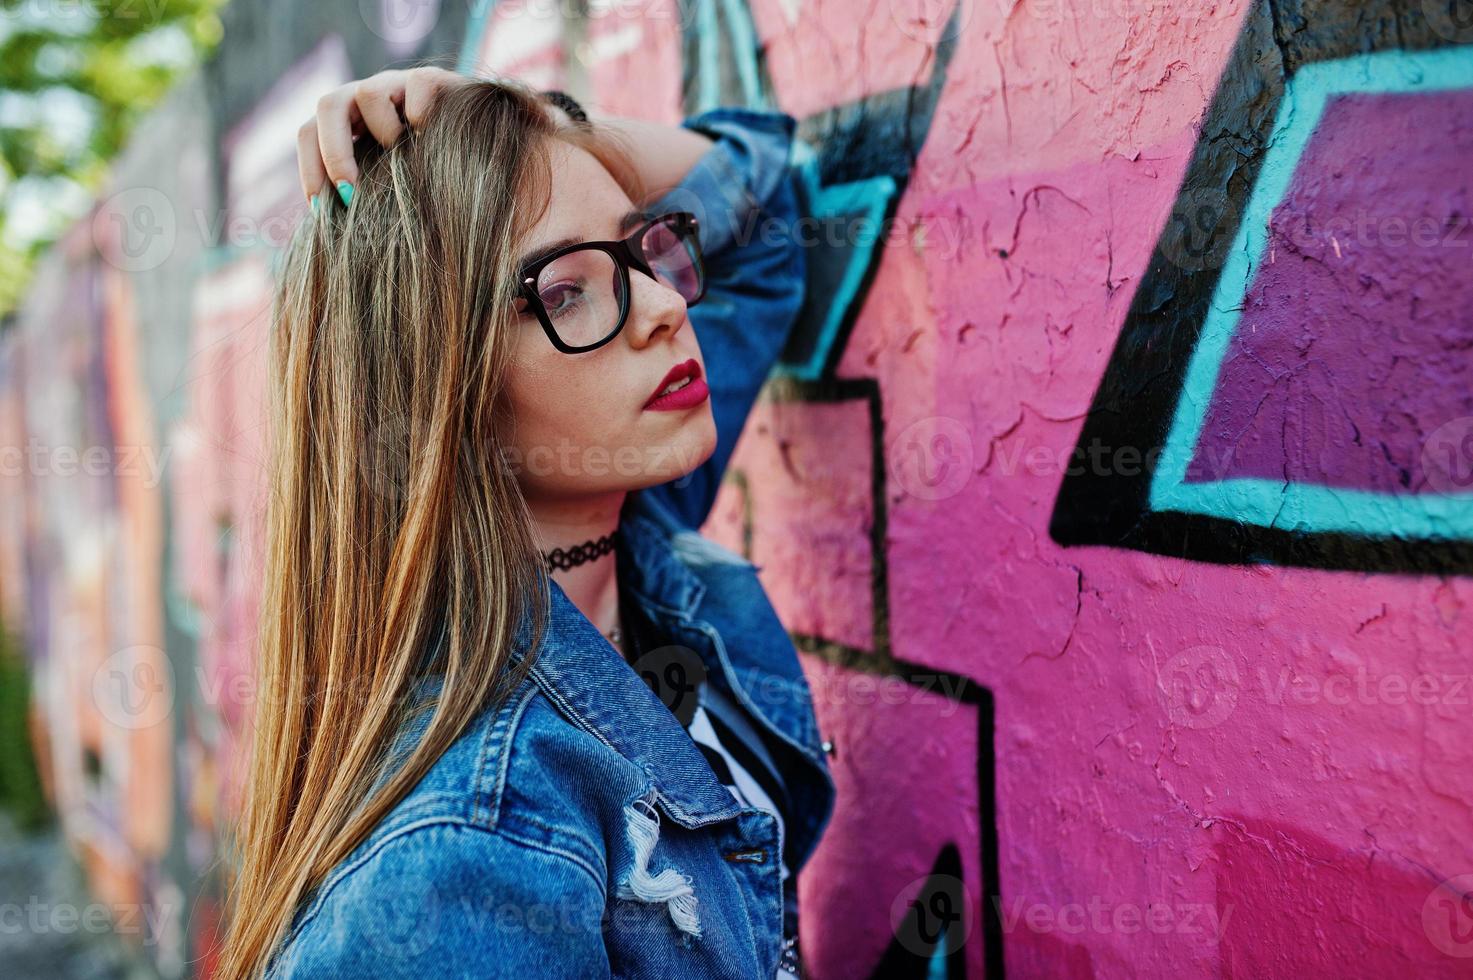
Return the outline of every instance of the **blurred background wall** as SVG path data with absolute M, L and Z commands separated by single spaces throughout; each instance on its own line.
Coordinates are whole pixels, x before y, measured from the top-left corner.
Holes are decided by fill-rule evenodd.
M 137 913 L 136 950 L 163 976 L 208 975 L 226 866 L 219 833 L 238 792 L 259 564 L 263 369 L 272 257 L 304 210 L 294 168 L 296 129 L 331 86 L 423 57 L 566 89 L 606 110 L 670 121 L 719 103 L 779 108 L 800 119 L 813 215 L 811 303 L 747 430 L 706 532 L 753 559 L 804 657 L 840 790 L 839 807 L 804 881 L 804 944 L 818 976 L 1470 976 L 1473 953 L 1473 584 L 1473 173 L 1473 12 L 1465 1 L 1224 0 L 1211 6 L 1110 0 L 510 0 L 491 2 L 235 0 L 222 10 L 223 42 L 138 128 L 95 206 L 44 257 L 0 341 L 0 610 L 29 669 L 38 775 L 98 900 Z

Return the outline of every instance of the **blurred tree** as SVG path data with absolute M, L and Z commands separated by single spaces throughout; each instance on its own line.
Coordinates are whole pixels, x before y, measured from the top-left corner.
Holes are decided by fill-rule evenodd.
M 141 115 L 161 98 L 180 73 L 192 67 L 220 41 L 221 27 L 217 12 L 225 0 L 0 0 L 0 317 L 16 307 L 26 286 L 34 257 L 86 209 L 101 188 L 108 165 Z
M 0 623 L 0 808 L 9 811 L 18 825 L 25 829 L 33 829 L 43 824 L 50 816 L 42 791 L 28 727 L 29 689 L 27 666 L 11 636 Z

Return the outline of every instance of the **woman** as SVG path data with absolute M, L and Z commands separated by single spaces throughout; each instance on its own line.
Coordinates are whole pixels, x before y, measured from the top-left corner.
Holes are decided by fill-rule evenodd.
M 803 672 L 750 562 L 699 536 L 746 415 L 796 316 L 805 282 L 791 116 L 718 108 L 672 127 L 586 114 L 567 96 L 427 69 L 382 73 L 324 98 L 298 149 L 312 211 L 285 251 L 272 335 L 273 431 L 255 743 L 239 835 L 239 868 L 221 977 L 660 976 L 780 977 L 799 973 L 795 878 L 828 819 L 834 795 Z

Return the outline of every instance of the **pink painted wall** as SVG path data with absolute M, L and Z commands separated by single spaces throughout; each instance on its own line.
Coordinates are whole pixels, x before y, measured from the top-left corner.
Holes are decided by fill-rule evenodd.
M 1049 534 L 1061 477 L 1175 201 L 1234 44 L 1263 9 L 1240 1 L 1211 9 L 1029 3 L 973 5 L 894 223 L 927 230 L 923 241 L 895 237 L 884 251 L 832 377 L 876 381 L 881 425 L 872 427 L 864 402 L 779 396 L 755 413 L 708 531 L 751 555 L 792 630 L 983 684 L 994 696 L 999 901 L 983 891 L 975 710 L 920 691 L 893 706 L 828 657 L 805 657 L 840 787 L 840 807 L 803 885 L 812 928 L 804 936 L 823 976 L 869 972 L 892 943 L 896 896 L 913 895 L 946 841 L 958 844 L 970 907 L 967 973 L 979 976 L 989 957 L 979 934 L 991 903 L 1010 976 L 1473 976 L 1473 844 L 1473 690 L 1466 576 L 1217 564 L 1109 547 L 1060 547 Z M 934 51 L 886 19 L 901 6 L 802 5 L 795 20 L 759 0 L 752 5 L 779 104 L 800 117 L 924 78 Z M 889 636 L 872 636 L 870 478 L 876 457 L 885 464 L 883 541 Z M 1473 327 L 1467 313 L 1423 327 L 1403 313 L 1398 331 L 1441 330 L 1467 345 Z M 1447 181 L 1453 201 L 1468 202 L 1469 174 L 1445 161 L 1425 182 Z M 1411 362 L 1403 384 L 1466 385 L 1432 364 Z M 1402 255 L 1427 274 L 1449 258 L 1445 249 Z M 1280 446 L 1289 464 L 1312 447 Z M 1366 393 L 1333 388 L 1348 405 Z
M 1473 462 L 1472 326 L 1456 233 L 1473 208 L 1455 136 L 1415 150 L 1415 168 L 1386 164 L 1412 144 L 1368 125 L 1298 179 L 1271 229 L 1368 199 L 1425 212 L 1451 231 L 1432 250 L 1379 253 L 1354 240 L 1297 242 L 1274 253 L 1272 275 L 1250 276 L 1256 320 L 1227 347 L 1204 447 L 1237 451 L 1235 412 L 1275 389 L 1280 435 L 1253 429 L 1251 471 L 1284 462 L 1284 492 L 1313 491 L 1291 516 L 1170 511 L 1119 472 L 1065 477 L 1102 424 L 1131 434 L 1111 447 L 1147 454 L 1166 439 L 1235 230 L 1273 164 L 1270 134 L 1287 91 L 1348 52 L 1379 57 L 1329 77 L 1362 85 L 1385 66 L 1414 89 L 1471 48 L 1435 2 L 1235 1 L 1199 9 L 1090 0 L 806 2 L 605 5 L 584 23 L 550 21 L 507 0 L 450 29 L 466 67 L 519 74 L 611 110 L 671 121 L 715 103 L 779 106 L 800 120 L 814 211 L 831 217 L 872 205 L 888 220 L 873 252 L 842 236 L 809 252 L 818 289 L 747 429 L 705 532 L 751 557 L 803 655 L 839 789 L 838 809 L 803 880 L 804 943 L 816 976 L 1225 977 L 1473 976 L 1473 642 L 1468 641 L 1473 497 L 1416 463 L 1452 449 L 1452 471 Z M 244 703 L 231 686 L 247 672 L 255 593 L 261 362 L 273 227 L 294 215 L 293 130 L 325 88 L 381 67 L 372 23 L 292 30 L 292 56 L 226 40 L 210 105 L 198 90 L 166 119 L 198 124 L 166 154 L 142 142 L 104 204 L 150 188 L 175 206 L 179 234 L 170 254 L 143 268 L 117 258 L 115 241 L 82 228 L 49 261 L 17 329 L 0 344 L 0 434 L 74 444 L 148 441 L 168 459 L 162 486 L 1 474 L 0 527 L 0 601 L 25 627 L 46 697 L 50 771 L 68 821 L 105 860 L 91 867 L 100 893 L 175 902 L 183 921 L 152 953 L 165 968 L 207 944 L 217 916 L 208 884 L 219 817 L 233 805 Z M 175 714 L 143 734 L 89 702 L 88 686 L 109 654 L 140 645 L 169 659 Z M 1365 465 L 1406 480 L 1380 497 L 1358 499 L 1326 476 L 1331 465 Z M 1303 402 L 1355 421 L 1355 435 L 1300 425 Z M 197 214 L 243 221 L 223 239 L 197 240 Z M 1338 328 L 1364 313 L 1375 296 L 1376 329 L 1347 344 Z M 1434 121 L 1463 119 L 1469 71 Z M 1192 247 L 1205 200 L 1214 251 L 1202 260 Z M 1292 293 L 1315 262 L 1323 304 Z M 290 66 L 262 84 L 255 64 L 267 54 Z M 1399 196 L 1375 193 L 1405 171 L 1418 176 Z M 1435 275 L 1438 305 L 1412 304 Z M 1394 135 L 1395 96 L 1375 123 Z M 83 777 L 88 750 L 101 757 L 101 776 Z M 232 16 L 266 17 L 264 0 Z

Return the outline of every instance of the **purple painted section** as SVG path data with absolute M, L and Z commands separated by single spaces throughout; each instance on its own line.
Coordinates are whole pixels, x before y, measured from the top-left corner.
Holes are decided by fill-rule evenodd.
M 1473 90 L 1441 93 L 1352 95 L 1332 99 L 1307 147 L 1285 198 L 1275 210 L 1269 243 L 1223 365 L 1187 481 L 1201 483 L 1236 477 L 1254 477 L 1389 493 L 1426 492 L 1420 459 L 1425 438 L 1445 422 L 1473 414 L 1473 173 Z

